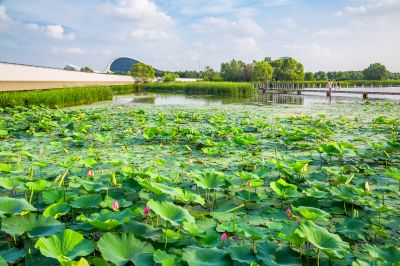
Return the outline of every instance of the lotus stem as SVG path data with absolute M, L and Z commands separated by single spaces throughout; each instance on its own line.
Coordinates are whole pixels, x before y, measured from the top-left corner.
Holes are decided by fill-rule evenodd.
M 345 200 L 344 202 L 344 210 L 346 215 L 347 215 L 346 204 Z
M 167 230 L 169 229 L 166 229 L 165 240 L 165 246 L 164 248 L 166 251 L 167 247 L 168 235 L 168 231 Z
M 236 221 L 236 211 L 235 209 L 234 216 L 234 222 L 233 229 L 233 233 L 235 233 Z
M 317 266 L 320 266 L 320 249 L 317 249 Z
M 32 185 L 31 191 L 29 203 L 32 204 L 33 194 L 34 194 L 33 190 L 33 186 Z

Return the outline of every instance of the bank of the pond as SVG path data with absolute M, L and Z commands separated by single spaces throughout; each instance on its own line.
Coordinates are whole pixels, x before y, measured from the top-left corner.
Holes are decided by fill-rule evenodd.
M 342 87 L 346 87 L 347 86 L 351 87 L 353 86 L 360 87 L 364 86 L 367 87 L 372 86 L 377 87 L 381 87 L 379 86 L 385 87 L 396 86 L 396 87 L 400 86 L 400 80 L 348 80 L 346 81 L 339 81 Z M 303 85 L 311 88 L 316 87 L 323 86 L 327 86 L 328 82 L 328 80 L 319 80 L 317 81 L 274 81 L 274 84 L 288 84 Z
M 256 91 L 250 83 L 221 82 L 176 82 L 172 83 L 159 83 L 137 84 L 133 85 L 137 88 L 147 91 L 160 92 L 176 92 L 194 95 L 253 95 Z
M 34 91 L 12 92 L 0 92 L 0 107 L 4 108 L 5 107 L 26 106 L 41 105 L 52 108 L 60 107 L 65 107 L 79 105 L 91 104 L 95 102 L 102 101 L 112 100 L 113 94 L 118 93 L 131 93 L 134 89 L 132 85 L 122 85 L 118 86 L 97 86 L 57 89 Z

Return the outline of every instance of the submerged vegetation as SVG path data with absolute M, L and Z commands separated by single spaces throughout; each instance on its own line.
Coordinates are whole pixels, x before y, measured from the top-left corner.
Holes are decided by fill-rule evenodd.
M 136 265 L 216 265 L 397 265 L 400 261 L 399 239 L 400 209 L 400 151 L 399 120 L 400 108 L 397 104 L 375 105 L 367 102 L 325 106 L 326 112 L 317 106 L 318 114 L 293 116 L 273 109 L 237 106 L 198 108 L 139 106 L 134 107 L 61 110 L 14 108 L 4 108 L 0 114 L 0 216 L 1 221 L 0 264 L 51 265 L 103 265 L 132 263 Z
M 133 91 L 132 85 L 123 85 L 119 86 L 98 86 L 82 87 L 58 89 L 46 90 L 25 91 L 21 92 L 20 91 L 10 92 L 0 92 L 0 107 L 28 106 L 41 105 L 52 108 L 59 107 L 65 107 L 69 106 L 89 104 L 100 101 L 111 100 L 114 93 L 124 93 Z

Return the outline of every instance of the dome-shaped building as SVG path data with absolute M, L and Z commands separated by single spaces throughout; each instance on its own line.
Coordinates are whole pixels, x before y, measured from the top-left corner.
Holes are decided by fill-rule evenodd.
M 126 73 L 132 71 L 134 65 L 140 62 L 136 60 L 131 58 L 123 57 L 119 57 L 121 58 L 114 59 L 111 63 L 108 70 L 115 73 Z

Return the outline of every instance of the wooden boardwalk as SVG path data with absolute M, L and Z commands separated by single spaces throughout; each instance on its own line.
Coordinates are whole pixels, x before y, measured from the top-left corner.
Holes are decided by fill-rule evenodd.
M 377 86 L 363 87 L 350 87 L 335 89 L 330 90 L 321 86 L 314 88 L 308 88 L 303 85 L 295 84 L 281 84 L 275 85 L 271 88 L 265 88 L 265 90 L 261 84 L 254 83 L 253 86 L 258 89 L 268 92 L 279 93 L 296 93 L 301 96 L 304 93 L 322 93 L 329 97 L 335 94 L 361 94 L 363 99 L 368 99 L 368 95 L 387 95 L 400 96 L 400 87 L 396 86 L 386 87 Z

